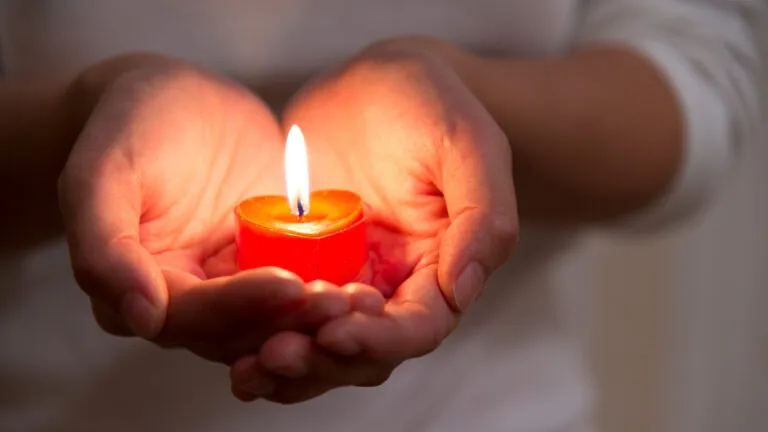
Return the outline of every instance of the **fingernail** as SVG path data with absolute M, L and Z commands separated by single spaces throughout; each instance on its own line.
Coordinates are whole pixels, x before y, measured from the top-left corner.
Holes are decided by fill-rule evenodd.
M 129 293 L 124 298 L 121 305 L 121 315 L 133 332 L 138 336 L 149 339 L 157 335 L 162 327 L 163 321 L 162 312 L 144 297 L 136 293 Z
M 267 396 L 271 394 L 276 390 L 276 386 L 273 380 L 266 378 L 261 378 L 257 380 L 250 382 L 241 388 L 257 396 Z
M 465 311 L 474 301 L 480 292 L 485 280 L 485 276 L 483 268 L 475 261 L 466 266 L 458 278 L 454 287 L 453 294 L 458 307 L 461 311 Z

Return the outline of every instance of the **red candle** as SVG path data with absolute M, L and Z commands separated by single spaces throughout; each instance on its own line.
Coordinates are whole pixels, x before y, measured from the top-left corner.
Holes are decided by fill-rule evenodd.
M 296 274 L 306 282 L 319 279 L 340 285 L 356 280 L 360 275 L 368 257 L 362 199 L 352 192 L 341 190 L 320 190 L 309 194 L 308 167 L 304 139 L 299 128 L 294 125 L 289 133 L 286 146 L 286 175 L 287 197 L 277 196 L 259 196 L 244 200 L 235 209 L 238 224 L 237 237 L 237 255 L 238 265 L 241 270 L 269 266 L 281 267 Z

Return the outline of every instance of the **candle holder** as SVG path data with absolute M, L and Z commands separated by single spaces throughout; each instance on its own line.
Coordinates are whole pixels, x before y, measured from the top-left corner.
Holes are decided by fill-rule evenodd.
M 306 282 L 318 279 L 341 285 L 357 280 L 364 268 L 368 259 L 366 236 L 366 222 L 364 217 L 362 201 L 356 193 L 342 190 L 322 190 L 311 193 L 312 210 L 301 217 L 293 214 L 285 197 L 277 196 L 252 197 L 240 203 L 235 210 L 238 228 L 236 237 L 238 266 L 242 270 L 268 266 L 280 267 L 296 274 Z

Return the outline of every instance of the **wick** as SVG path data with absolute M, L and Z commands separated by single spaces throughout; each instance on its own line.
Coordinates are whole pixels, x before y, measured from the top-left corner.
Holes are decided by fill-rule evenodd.
M 298 200 L 297 203 L 297 207 L 299 219 L 300 220 L 302 219 L 305 213 L 304 210 L 303 206 L 300 200 Z

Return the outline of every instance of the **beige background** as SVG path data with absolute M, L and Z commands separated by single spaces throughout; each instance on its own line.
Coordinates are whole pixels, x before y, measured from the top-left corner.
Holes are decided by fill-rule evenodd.
M 601 385 L 602 396 L 598 421 L 604 432 L 749 432 L 768 431 L 768 226 L 768 147 L 763 139 L 758 144 L 744 151 L 739 169 L 729 187 L 704 215 L 681 230 L 661 237 L 642 241 L 595 238 L 590 241 L 589 253 L 596 257 L 592 295 L 593 311 L 590 327 L 592 368 Z

